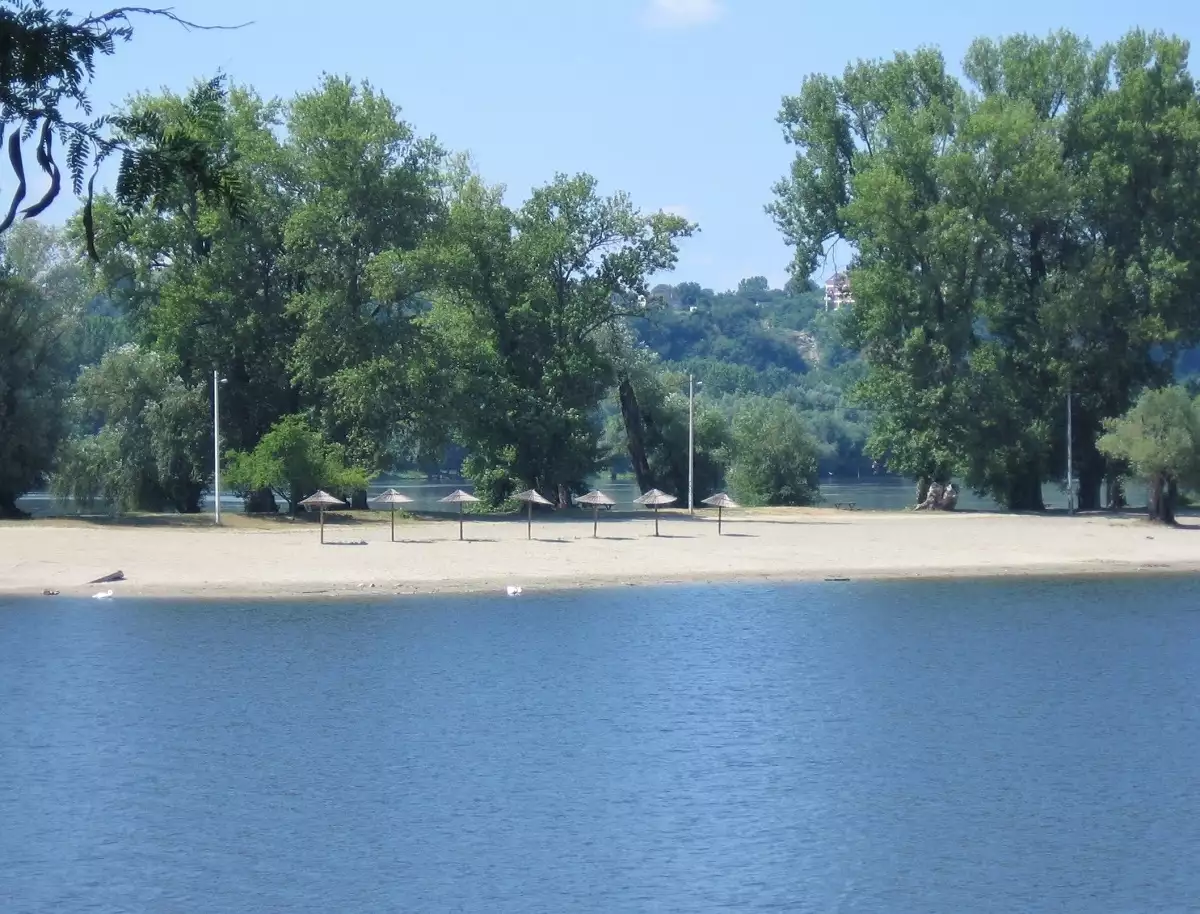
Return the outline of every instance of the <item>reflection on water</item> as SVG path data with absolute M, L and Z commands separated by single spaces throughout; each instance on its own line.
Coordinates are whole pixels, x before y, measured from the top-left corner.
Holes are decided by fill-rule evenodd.
M 1200 751 L 1200 587 L 1194 578 L 662 588 L 547 594 L 237 605 L 46 599 L 0 602 L 0 909 L 6 914 L 274 914 L 785 911 L 878 914 L 1145 914 L 1200 910 L 1200 800 L 1195 777 Z

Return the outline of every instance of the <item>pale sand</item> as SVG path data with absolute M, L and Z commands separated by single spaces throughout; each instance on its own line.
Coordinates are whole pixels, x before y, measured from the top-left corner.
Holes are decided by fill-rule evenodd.
M 92 523 L 81 521 L 0 522 L 0 594 L 40 593 L 46 589 L 85 595 L 111 587 L 118 595 L 216 597 L 306 597 L 364 592 L 378 594 L 497 590 L 516 584 L 527 591 L 613 584 L 818 579 L 1200 571 L 1200 527 L 1159 528 L 1132 517 L 882 513 L 813 510 L 736 514 L 726 519 L 725 536 L 718 538 L 715 519 L 663 515 L 662 538 L 654 539 L 651 516 L 600 518 L 600 539 L 592 539 L 591 521 L 577 517 L 534 524 L 534 541 L 527 541 L 524 521 L 466 521 L 467 542 L 459 543 L 457 522 L 421 521 L 398 524 L 396 544 L 389 542 L 387 515 L 364 522 L 326 524 L 327 545 L 320 546 L 315 522 L 256 521 L 234 516 L 219 530 L 194 517 L 187 522 Z M 88 585 L 84 582 L 120 569 L 128 580 L 113 585 Z

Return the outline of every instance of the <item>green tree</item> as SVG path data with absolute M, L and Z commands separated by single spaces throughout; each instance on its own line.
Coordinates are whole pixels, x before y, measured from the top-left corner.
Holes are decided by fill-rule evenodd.
M 444 153 L 434 141 L 418 136 L 389 99 L 367 83 L 357 86 L 348 79 L 327 76 L 317 90 L 297 96 L 287 110 L 287 159 L 298 197 L 285 226 L 286 261 L 296 281 L 287 309 L 298 330 L 289 361 L 291 376 L 329 436 L 345 444 L 354 461 L 382 470 L 396 458 L 396 439 L 403 437 L 422 405 L 409 386 L 409 362 L 421 357 L 412 287 L 386 266 L 416 248 L 441 221 Z
M 1180 345 L 1194 337 L 1197 269 L 1187 252 L 1200 238 L 1200 207 L 1195 204 L 1200 113 L 1182 42 L 1136 32 L 1096 53 L 1070 33 L 974 43 L 964 63 L 965 89 L 947 75 L 940 55 L 930 50 L 850 67 L 842 78 L 813 77 L 784 106 L 780 119 L 799 149 L 790 177 L 779 184 L 772 213 L 796 251 L 795 272 L 807 277 L 832 244 L 847 242 L 856 249 L 848 336 L 869 363 L 858 397 L 876 416 L 867 450 L 896 470 L 939 481 L 958 470 L 971 486 L 1014 508 L 1041 508 L 1040 485 L 1065 467 L 1061 403 L 1068 385 L 1081 392 L 1076 444 L 1086 493 L 1081 503 L 1095 506 L 1106 467 L 1094 445 L 1101 417 L 1124 410 L 1133 391 L 1160 378 Z
M 1176 354 L 1195 343 L 1200 329 L 1200 265 L 1194 254 L 1200 244 L 1200 103 L 1188 63 L 1188 42 L 1177 37 L 1135 30 L 1090 56 L 1084 100 L 1068 103 L 1064 148 L 1069 166 L 1078 176 L 1076 223 L 1082 228 L 1067 260 L 1069 270 L 1057 308 L 1045 321 L 1063 329 L 1056 365 L 1060 376 L 1059 403 L 1065 383 L 1077 392 L 1074 447 L 1082 508 L 1098 507 L 1101 481 L 1114 473 L 1095 444 L 1105 418 L 1125 413 L 1140 390 L 1169 385 Z
M 67 336 L 68 362 L 72 378 L 85 366 L 97 364 L 104 353 L 132 340 L 128 323 L 107 299 L 94 295 L 89 269 L 71 232 L 36 222 L 19 222 L 4 238 L 4 257 L 16 275 L 34 284 L 48 301 L 76 314 L 71 333 Z
M 232 449 L 250 449 L 280 416 L 300 409 L 300 394 L 289 378 L 289 362 L 297 335 L 296 322 L 287 312 L 288 300 L 298 281 L 285 263 L 284 229 L 294 203 L 285 151 L 277 134 L 283 123 L 282 106 L 236 86 L 216 105 L 199 85 L 187 93 L 138 96 L 125 112 L 130 120 L 157 118 L 173 133 L 204 144 L 214 158 L 229 162 L 244 193 L 244 218 L 237 219 L 184 178 L 165 186 L 150 205 L 134 209 L 109 196 L 96 201 L 96 228 L 102 252 L 100 283 L 144 344 L 173 357 L 186 384 L 209 387 L 214 368 L 229 380 L 222 394 L 222 436 Z M 270 490 L 251 494 L 251 510 L 275 510 Z
M 777 201 L 769 208 L 795 252 L 794 275 L 807 277 L 820 265 L 830 245 L 846 241 L 859 247 L 851 286 L 856 301 L 846 329 L 849 340 L 866 357 L 870 371 L 858 391 L 859 400 L 876 414 L 867 450 L 897 472 L 917 477 L 924 484 L 950 477 L 959 451 L 957 435 L 959 388 L 971 343 L 974 317 L 969 271 L 978 260 L 977 241 L 960 225 L 970 214 L 950 199 L 944 169 L 963 95 L 937 51 L 924 50 L 880 62 L 862 62 L 848 67 L 843 77 L 813 76 L 806 80 L 798 96 L 786 98 L 779 119 L 798 151 L 789 177 L 776 186 Z
M 1200 408 L 1184 387 L 1175 386 L 1144 392 L 1133 407 L 1122 417 L 1104 422 L 1105 432 L 1098 441 L 1099 450 L 1107 456 L 1127 462 L 1138 476 L 1146 481 L 1148 488 L 1148 516 L 1150 520 L 1168 524 L 1174 524 L 1180 486 L 1200 485 Z
M 819 501 L 818 444 L 798 414 L 781 401 L 765 399 L 746 404 L 734 419 L 732 427 L 732 450 L 728 482 L 734 495 L 748 505 L 806 506 Z
M 69 339 L 78 321 L 78 313 L 69 302 L 49 297 L 32 283 L 15 275 L 9 264 L 0 265 L 0 516 L 22 516 L 15 502 L 19 496 L 43 483 L 53 464 L 54 457 L 67 428 L 65 403 L 69 393 Z
M 408 267 L 426 278 L 434 305 L 422 325 L 429 334 L 428 345 L 442 356 L 435 373 L 450 405 L 454 435 L 471 453 L 464 468 L 493 502 L 502 501 L 516 485 L 537 487 L 563 506 L 601 462 L 599 403 L 617 381 L 605 334 L 628 314 L 640 312 L 638 299 L 646 294 L 646 276 L 675 265 L 678 238 L 688 236 L 695 227 L 675 215 L 638 212 L 625 194 L 601 197 L 591 176 L 559 176 L 550 184 L 535 190 L 525 205 L 515 212 L 502 203 L 502 191 L 469 176 L 461 180 L 450 206 L 447 225 Z
M 232 490 L 246 492 L 269 487 L 289 503 L 291 513 L 295 515 L 300 501 L 322 488 L 344 495 L 367 486 L 367 474 L 359 468 L 347 465 L 344 448 L 339 444 L 327 441 L 318 428 L 302 415 L 290 415 L 281 418 L 251 451 L 232 451 L 227 454 L 226 480 Z
M 74 401 L 78 430 L 64 445 L 53 483 L 54 491 L 87 507 L 101 500 L 116 512 L 136 510 L 196 513 L 211 470 L 210 404 L 204 389 L 185 385 L 170 357 L 129 344 L 106 354 L 99 365 L 85 369 L 77 382 Z

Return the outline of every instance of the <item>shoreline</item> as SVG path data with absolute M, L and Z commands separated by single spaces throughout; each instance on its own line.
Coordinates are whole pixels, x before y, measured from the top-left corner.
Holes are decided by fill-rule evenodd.
M 845 569 L 835 577 L 812 574 L 765 573 L 668 579 L 636 579 L 601 576 L 571 581 L 546 580 L 522 585 L 522 595 L 553 594 L 633 588 L 648 589 L 705 586 L 826 584 L 966 581 L 979 582 L 1009 578 L 1024 581 L 1044 581 L 1187 577 L 1200 575 L 1200 561 L 1191 564 L 1106 566 L 1095 568 L 1087 565 L 965 568 L 960 570 L 936 572 L 868 570 L 860 573 Z M 67 589 L 53 595 L 71 599 L 90 598 L 95 591 L 114 588 L 113 598 L 149 602 L 177 601 L 199 603 L 236 601 L 241 603 L 314 602 L 368 598 L 432 597 L 492 594 L 506 597 L 507 582 L 457 579 L 434 587 L 374 584 L 363 587 L 336 583 L 301 590 L 227 587 L 194 590 L 179 587 L 118 589 L 126 582 Z M 6 600 L 47 598 L 41 591 L 0 590 L 0 609 Z
M 319 545 L 315 522 L 243 522 L 219 528 L 161 517 L 99 522 L 60 520 L 0 522 L 0 597 L 35 597 L 50 589 L 65 597 L 86 597 L 111 588 L 115 597 L 188 600 L 293 601 L 492 592 L 503 595 L 510 584 L 528 593 L 628 587 L 863 581 L 1188 575 L 1200 572 L 1199 524 L 1163 529 L 1127 516 L 1092 515 L 1058 516 L 849 512 L 819 508 L 735 513 L 725 519 L 726 535 L 717 537 L 715 518 L 663 513 L 662 537 L 655 539 L 650 514 L 600 520 L 600 537 L 593 540 L 591 518 L 569 517 L 534 523 L 535 538 L 527 541 L 525 522 L 467 518 L 467 542 L 459 542 L 457 521 L 407 521 L 397 526 L 398 542 L 390 543 L 387 514 L 362 521 L 326 523 L 327 546 Z M 83 583 L 121 569 L 127 580 L 110 584 Z

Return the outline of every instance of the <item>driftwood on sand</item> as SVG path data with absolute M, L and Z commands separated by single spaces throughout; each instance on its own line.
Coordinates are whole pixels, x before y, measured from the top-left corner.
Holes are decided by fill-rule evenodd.
M 958 497 L 958 492 L 952 483 L 943 486 L 941 483 L 934 482 L 930 486 L 925 500 L 916 506 L 916 510 L 942 510 L 947 511 L 956 509 Z
M 119 570 L 109 574 L 88 582 L 88 584 L 94 584 L 116 582 L 123 581 L 125 578 L 123 571 Z

